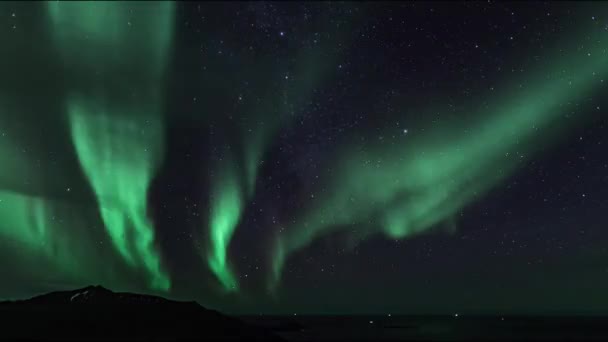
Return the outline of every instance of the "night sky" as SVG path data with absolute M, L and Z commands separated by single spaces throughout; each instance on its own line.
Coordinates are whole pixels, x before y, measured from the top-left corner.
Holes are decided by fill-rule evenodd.
M 264 314 L 389 314 L 608 314 L 608 97 L 608 2 L 465 2 L 311 3 L 55 2 L 1 2 L 0 13 L 0 299 L 21 298 L 49 291 L 98 284 L 114 290 L 150 293 L 181 300 L 196 300 L 205 306 L 231 313 Z

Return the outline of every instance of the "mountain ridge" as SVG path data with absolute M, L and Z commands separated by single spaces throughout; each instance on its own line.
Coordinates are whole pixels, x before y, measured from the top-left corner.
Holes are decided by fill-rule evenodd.
M 80 289 L 50 292 L 27 299 L 0 302 L 0 318 L 5 324 L 5 328 L 0 330 L 0 339 L 25 339 L 33 341 L 64 340 L 152 340 L 260 340 L 279 341 L 283 340 L 267 330 L 249 325 L 238 319 L 204 307 L 193 301 L 175 301 L 157 296 L 123 292 L 115 292 L 98 285 L 92 285 Z

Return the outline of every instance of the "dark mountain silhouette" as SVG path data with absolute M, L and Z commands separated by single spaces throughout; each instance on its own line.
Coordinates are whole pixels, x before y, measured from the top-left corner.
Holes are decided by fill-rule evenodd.
M 27 300 L 0 302 L 0 339 L 36 341 L 65 340 L 91 341 L 108 340 L 152 340 L 156 341 L 173 340 L 248 340 L 281 341 L 281 339 L 265 329 L 248 325 L 239 320 L 205 308 L 194 302 L 178 302 L 154 296 L 114 292 L 99 286 L 91 286 L 79 290 L 54 292 L 38 296 Z

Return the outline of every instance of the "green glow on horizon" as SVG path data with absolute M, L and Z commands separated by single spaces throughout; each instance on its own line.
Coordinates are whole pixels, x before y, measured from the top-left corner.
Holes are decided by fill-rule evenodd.
M 381 233 L 393 239 L 405 238 L 429 230 L 439 223 L 452 217 L 460 210 L 480 197 L 512 173 L 522 161 L 527 159 L 538 145 L 550 140 L 555 128 L 565 128 L 571 123 L 561 117 L 572 107 L 571 103 L 583 100 L 585 95 L 600 85 L 600 75 L 605 76 L 608 69 L 607 54 L 600 35 L 584 41 L 589 50 L 575 52 L 567 57 L 560 57 L 557 62 L 533 73 L 533 77 L 522 80 L 525 86 L 502 91 L 485 109 L 473 109 L 476 120 L 473 124 L 451 123 L 445 126 L 428 124 L 395 143 L 373 140 L 342 146 L 330 173 L 325 176 L 323 189 L 309 209 L 288 229 L 277 234 L 271 259 L 272 273 L 269 280 L 269 287 L 272 292 L 277 288 L 283 266 L 290 255 L 328 234 L 345 230 L 358 237 Z
M 0 231 L 2 232 L 3 238 L 13 240 L 32 249 L 42 249 L 43 253 L 49 255 L 53 253 L 53 246 L 48 242 L 53 241 L 50 237 L 51 234 L 49 221 L 46 216 L 46 203 L 43 199 L 5 191 L 0 191 Z M 61 264 L 70 259 L 57 261 Z
M 172 40 L 174 8 L 173 2 L 138 3 L 134 2 L 101 2 L 48 2 L 48 10 L 57 47 L 64 61 L 76 70 L 74 84 L 69 91 L 66 105 L 73 144 L 82 168 L 95 192 L 101 217 L 116 249 L 130 266 L 143 268 L 150 277 L 150 287 L 160 290 L 169 290 L 170 279 L 163 269 L 160 254 L 156 251 L 154 228 L 147 215 L 147 202 L 148 188 L 162 160 L 164 141 L 162 111 L 162 81 Z
M 55 199 L 48 199 L 10 191 L 0 190 L 0 234 L 2 247 L 7 249 L 11 257 L 19 258 L 17 264 L 20 268 L 29 267 L 29 280 L 40 281 L 46 279 L 74 282 L 82 284 L 92 281 L 113 281 L 117 278 L 113 269 L 99 269 L 101 263 L 110 264 L 112 260 L 100 260 L 93 257 L 101 255 L 101 249 L 93 250 L 103 245 L 95 245 L 97 241 L 90 239 L 96 235 L 90 231 L 95 224 L 93 210 Z

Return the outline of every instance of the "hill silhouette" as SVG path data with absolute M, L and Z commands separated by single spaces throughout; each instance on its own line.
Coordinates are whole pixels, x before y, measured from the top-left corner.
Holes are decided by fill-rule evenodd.
M 90 286 L 77 290 L 52 292 L 25 300 L 0 302 L 0 319 L 4 328 L 0 331 L 0 339 L 39 341 L 62 340 L 94 341 L 103 340 L 152 340 L 157 341 L 174 340 L 248 340 L 281 341 L 282 339 L 261 328 L 248 325 L 238 319 L 224 315 L 216 311 L 207 309 L 194 302 L 178 302 L 155 296 L 114 292 L 100 286 Z

